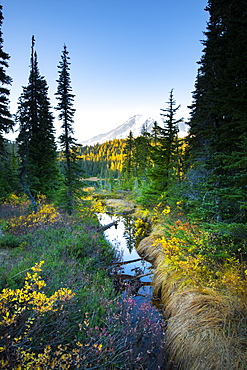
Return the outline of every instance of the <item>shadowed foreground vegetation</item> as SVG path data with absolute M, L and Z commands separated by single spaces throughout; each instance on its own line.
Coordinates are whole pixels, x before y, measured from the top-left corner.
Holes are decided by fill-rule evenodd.
M 79 211 L 71 216 L 62 213 L 51 204 L 46 204 L 43 198 L 40 202 L 38 212 L 27 211 L 27 199 L 12 195 L 0 208 L 1 226 L 0 249 L 0 368 L 20 370 L 25 369 L 147 369 L 156 368 L 157 356 L 163 346 L 163 329 L 161 320 L 157 319 L 157 315 L 150 305 L 143 304 L 137 308 L 135 300 L 129 296 L 122 297 L 116 293 L 109 274 L 111 263 L 117 259 L 116 252 L 97 229 L 99 223 L 93 214 L 95 208 L 90 208 L 90 202 L 81 204 Z

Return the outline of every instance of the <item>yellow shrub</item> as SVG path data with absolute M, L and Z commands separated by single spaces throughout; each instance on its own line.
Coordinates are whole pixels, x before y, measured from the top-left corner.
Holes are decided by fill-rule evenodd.
M 247 296 L 246 278 L 244 272 L 244 266 L 235 258 L 225 257 L 225 262 L 220 264 L 213 257 L 208 255 L 210 251 L 210 245 L 208 241 L 209 234 L 200 229 L 196 226 L 192 224 L 182 222 L 179 220 L 172 225 L 168 226 L 166 235 L 156 241 L 157 245 L 161 245 L 164 253 L 164 261 L 160 263 L 159 267 L 162 271 L 163 265 L 165 270 L 164 273 L 171 272 L 176 272 L 175 277 L 181 281 L 182 286 L 184 285 L 205 287 L 209 287 L 217 289 L 223 289 L 234 294 L 243 295 Z
M 25 216 L 14 217 L 8 221 L 8 224 L 11 229 L 14 229 L 20 227 L 26 227 L 30 228 L 36 226 L 40 226 L 42 225 L 56 222 L 58 220 L 59 214 L 56 208 L 51 204 L 42 204 L 37 212 L 31 212 L 29 215 Z
M 4 204 L 8 204 L 14 207 L 17 206 L 23 205 L 27 206 L 29 203 L 28 197 L 25 195 L 19 196 L 14 193 L 13 193 L 8 196 L 8 199 L 5 200 Z
M 221 270 L 220 277 L 221 275 L 221 284 L 230 291 L 235 294 L 239 295 L 239 294 L 247 296 L 247 284 L 245 275 L 242 272 L 242 267 L 240 262 L 234 258 L 229 258 L 224 264 Z
M 32 272 L 27 272 L 23 288 L 11 289 L 5 287 L 0 294 L 0 332 L 5 335 L 0 336 L 0 342 L 5 343 L 0 345 L 1 359 L 0 368 L 8 368 L 8 358 L 16 357 L 21 359 L 23 366 L 18 365 L 15 369 L 42 369 L 38 366 L 42 361 L 43 365 L 49 354 L 49 347 L 45 348 L 43 353 L 35 354 L 30 351 L 25 349 L 27 343 L 31 343 L 30 332 L 39 316 L 42 316 L 45 312 L 58 310 L 56 304 L 60 302 L 64 303 L 72 298 L 75 294 L 69 289 L 61 288 L 49 297 L 42 291 L 46 284 L 39 274 L 42 265 L 45 261 L 41 261 L 31 268 Z M 25 345 L 23 349 L 23 342 Z M 35 363 L 37 366 L 33 366 Z

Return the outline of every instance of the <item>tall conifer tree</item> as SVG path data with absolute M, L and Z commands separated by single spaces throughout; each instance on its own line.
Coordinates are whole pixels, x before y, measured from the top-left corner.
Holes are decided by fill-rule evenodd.
M 144 123 L 141 130 L 141 135 L 136 138 L 134 142 L 134 158 L 135 170 L 135 174 L 139 183 L 143 183 L 142 182 L 147 180 L 147 172 L 150 166 L 150 160 L 151 140 L 151 136 L 149 132 L 147 130 L 147 122 L 146 124 Z
M 10 146 L 4 136 L 12 130 L 14 123 L 11 118 L 11 114 L 9 110 L 9 96 L 10 92 L 7 86 L 11 84 L 12 79 L 6 74 L 6 69 L 8 66 L 9 55 L 3 51 L 2 24 L 3 20 L 2 5 L 0 5 L 0 197 L 5 197 L 12 191 L 17 189 L 12 181 L 15 175 L 11 168 L 10 164 L 11 158 L 11 154 L 9 151 Z
M 4 151 L 4 146 L 5 140 L 3 136 L 4 133 L 8 133 L 13 127 L 14 124 L 11 118 L 11 114 L 9 110 L 9 96 L 10 92 L 6 85 L 10 85 L 12 80 L 6 73 L 5 69 L 8 67 L 8 61 L 11 57 L 3 51 L 3 42 L 2 33 L 1 28 L 2 30 L 2 24 L 3 20 L 2 5 L 0 5 L 0 85 L 1 83 L 0 90 L 0 154 L 3 155 Z
M 189 181 L 192 186 L 192 198 L 196 199 L 210 218 L 220 221 L 234 222 L 246 220 L 247 184 L 247 173 L 246 169 L 247 155 L 246 144 L 247 120 L 247 2 L 243 0 L 209 0 L 207 10 L 209 11 L 210 17 L 207 28 L 203 54 L 201 60 L 195 87 L 193 103 L 191 107 L 190 133 L 189 137 L 191 168 L 187 175 Z
M 134 139 L 132 131 L 130 131 L 128 136 L 126 139 L 126 140 L 123 152 L 124 157 L 123 162 L 123 171 L 127 176 L 128 180 L 129 179 L 134 175 Z
M 165 155 L 164 167 L 166 167 L 167 177 L 170 180 L 177 179 L 179 178 L 178 174 L 180 173 L 179 154 L 179 149 L 181 144 L 178 138 L 179 124 L 183 122 L 183 118 L 177 119 L 175 118 L 177 113 L 180 108 L 180 105 L 176 106 L 176 102 L 174 98 L 173 89 L 172 89 L 169 96 L 169 100 L 167 103 L 168 107 L 165 109 L 161 109 L 161 115 L 164 124 L 164 128 L 159 127 L 158 131 L 159 133 L 158 135 L 160 144 L 160 148 L 161 152 Z
M 56 108 L 59 112 L 58 118 L 63 122 L 61 127 L 63 131 L 59 139 L 64 158 L 63 163 L 64 166 L 63 171 L 65 178 L 65 195 L 66 207 L 69 214 L 71 214 L 74 206 L 75 194 L 78 190 L 80 186 L 79 180 L 82 175 L 77 162 L 77 150 L 78 146 L 74 137 L 74 130 L 73 128 L 75 109 L 73 108 L 74 104 L 74 98 L 75 96 L 72 92 L 70 73 L 70 57 L 65 44 L 58 67 L 59 73 L 58 83 L 56 95 L 58 102 L 58 104 Z
M 166 194 L 170 189 L 174 182 L 178 177 L 180 170 L 179 152 L 180 142 L 178 139 L 179 123 L 183 121 L 183 119 L 176 119 L 176 114 L 180 107 L 180 105 L 176 107 L 176 102 L 173 94 L 173 90 L 171 90 L 169 96 L 169 100 L 167 103 L 168 107 L 165 109 L 161 109 L 161 116 L 163 121 L 164 127 L 159 126 L 155 121 L 153 129 L 153 145 L 151 149 L 151 158 L 153 164 L 148 173 L 148 177 L 150 182 L 148 186 L 143 191 L 143 195 L 141 199 L 144 203 L 152 205 L 160 201 L 158 200 L 164 198 Z
M 17 140 L 19 148 L 19 154 L 21 159 L 20 170 L 21 183 L 28 194 L 33 203 L 35 203 L 35 197 L 38 192 L 47 195 L 51 195 L 51 190 L 55 191 L 58 186 L 59 174 L 57 162 L 57 157 L 53 123 L 54 119 L 51 110 L 50 102 L 48 96 L 48 87 L 45 79 L 39 73 L 37 58 L 37 54 L 34 49 L 35 40 L 32 36 L 31 57 L 31 64 L 30 69 L 29 82 L 27 86 L 23 87 L 23 91 L 19 99 L 17 114 L 16 119 L 19 124 L 19 134 Z
M 123 151 L 123 164 L 122 168 L 123 178 L 123 184 L 128 189 L 132 187 L 133 185 L 135 172 L 134 163 L 134 153 L 135 139 L 134 139 L 132 131 L 130 131 L 128 136 L 126 139 Z

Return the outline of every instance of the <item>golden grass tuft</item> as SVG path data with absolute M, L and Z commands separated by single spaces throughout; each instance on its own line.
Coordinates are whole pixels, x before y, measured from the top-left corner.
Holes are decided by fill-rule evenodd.
M 140 256 L 152 263 L 154 267 L 158 266 L 159 262 L 164 259 L 162 248 L 161 244 L 159 244 L 154 240 L 156 240 L 154 236 L 150 236 L 141 240 L 141 241 L 136 248 Z
M 247 368 L 247 346 L 246 313 L 240 305 L 240 302 L 232 297 L 225 297 L 218 293 L 209 289 L 195 288 L 189 288 L 183 285 L 182 279 L 177 279 L 176 272 L 166 269 L 163 261 L 161 269 L 158 265 L 153 277 L 154 295 L 159 297 L 164 317 L 167 323 L 165 340 L 168 351 L 168 355 L 170 362 L 174 361 L 180 369 L 185 370 L 241 370 Z
M 232 308 L 227 302 L 222 301 L 222 297 L 198 292 L 194 289 L 193 291 L 188 290 L 171 296 L 171 298 L 165 307 L 165 315 L 170 315 L 167 322 L 166 343 L 169 349 L 169 355 L 171 359 L 175 359 L 176 363 L 179 364 L 181 369 L 188 370 L 216 369 L 218 370 L 225 369 L 234 370 L 246 369 L 246 337 L 242 336 L 237 323 L 233 324 L 232 312 L 234 311 L 234 305 Z

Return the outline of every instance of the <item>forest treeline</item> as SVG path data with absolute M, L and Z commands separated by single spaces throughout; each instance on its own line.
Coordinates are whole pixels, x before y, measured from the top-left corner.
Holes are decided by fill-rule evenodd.
M 111 178 L 109 177 L 119 179 L 122 171 L 122 166 L 124 155 L 123 151 L 125 144 L 125 139 L 114 139 L 114 140 L 106 142 L 102 144 L 98 144 L 91 146 L 82 146 L 78 148 L 78 158 L 80 166 L 87 177 L 95 176 L 101 178 Z
M 191 118 L 186 122 L 189 128 L 186 138 L 179 138 L 178 124 L 184 120 L 179 115 L 179 107 L 176 103 L 175 92 L 171 89 L 168 96 L 168 100 L 161 109 L 162 125 L 155 122 L 151 134 L 144 125 L 140 137 L 134 138 L 131 131 L 126 140 L 115 140 L 91 147 L 83 147 L 78 144 L 73 132 L 74 100 L 70 78 L 70 65 L 67 47 L 64 47 L 58 69 L 57 89 L 56 96 L 58 103 L 55 108 L 61 121 L 62 133 L 57 144 L 55 140 L 54 119 L 48 95 L 48 88 L 45 78 L 40 74 L 34 36 L 32 38 L 30 72 L 28 82 L 20 97 L 16 114 L 12 118 L 8 108 L 11 79 L 6 73 L 10 56 L 3 51 L 2 31 L 0 35 L 1 84 L 0 137 L 1 160 L 0 167 L 0 198 L 4 199 L 14 192 L 25 192 L 35 208 L 38 195 L 42 194 L 66 208 L 69 213 L 73 212 L 77 195 L 81 192 L 83 184 L 82 179 L 92 176 L 110 180 L 111 187 L 134 191 L 135 198 L 143 207 L 152 208 L 159 205 L 160 209 L 179 204 L 185 214 L 195 219 L 219 225 L 224 232 L 228 231 L 237 238 L 246 238 L 247 178 L 247 87 L 247 3 L 243 0 L 237 1 L 209 0 L 206 10 L 210 13 L 203 43 L 204 47 L 199 65 L 191 107 Z M 3 136 L 14 128 L 14 124 L 19 124 L 19 133 L 15 143 L 8 142 Z M 1 6 L 1 26 L 3 19 Z

